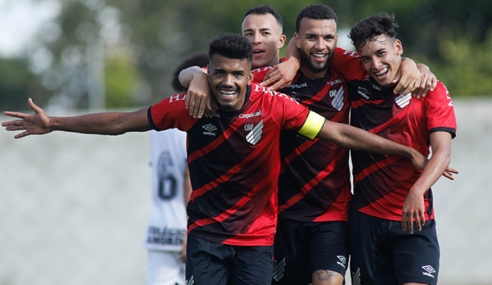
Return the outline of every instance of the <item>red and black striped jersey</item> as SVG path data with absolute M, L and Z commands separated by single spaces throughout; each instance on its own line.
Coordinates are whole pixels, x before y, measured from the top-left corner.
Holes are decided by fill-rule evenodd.
M 334 69 L 346 78 L 352 107 L 351 116 L 351 124 L 355 126 L 416 149 L 425 156 L 429 156 L 430 134 L 439 131 L 449 132 L 454 139 L 456 132 L 456 121 L 451 98 L 445 86 L 440 81 L 434 91 L 430 91 L 424 99 L 413 98 L 410 94 L 404 97 L 392 94 L 394 87 L 383 87 L 377 84 L 364 69 L 361 65 L 359 55 L 353 52 L 337 49 L 331 63 Z M 363 152 L 351 151 L 353 168 L 354 186 L 354 195 L 352 205 L 355 209 L 370 215 L 391 220 L 401 220 L 402 212 L 402 207 L 409 190 L 420 176 L 421 171 L 416 169 L 408 159 L 395 156 L 390 156 Z M 432 198 L 431 189 L 426 194 L 426 219 L 433 218 Z
M 149 120 L 156 130 L 175 128 L 188 132 L 188 162 L 193 190 L 186 210 L 189 216 L 188 233 L 206 239 L 231 245 L 250 246 L 267 246 L 273 244 L 277 215 L 277 186 L 280 169 L 280 159 L 279 142 L 280 130 L 285 129 L 299 130 L 306 119 L 309 110 L 288 96 L 277 92 L 267 92 L 265 88 L 255 84 L 247 87 L 247 94 L 244 105 L 236 112 L 226 112 L 221 109 L 215 117 L 195 119 L 190 116 L 184 105 L 186 94 L 175 95 L 149 108 Z
M 282 167 L 279 179 L 279 218 L 303 221 L 348 221 L 348 206 L 351 199 L 350 178 L 348 163 L 348 150 L 329 141 L 316 139 L 311 141 L 299 136 L 293 131 L 286 130 L 281 132 L 280 149 L 281 147 Z M 333 70 L 329 70 L 327 76 L 319 80 L 318 84 L 306 77 L 299 71 L 292 84 L 280 91 L 289 95 L 303 105 L 331 121 L 348 124 L 350 107 L 345 80 Z M 268 68 L 262 69 L 264 73 L 268 72 Z M 265 77 L 260 75 L 259 79 Z

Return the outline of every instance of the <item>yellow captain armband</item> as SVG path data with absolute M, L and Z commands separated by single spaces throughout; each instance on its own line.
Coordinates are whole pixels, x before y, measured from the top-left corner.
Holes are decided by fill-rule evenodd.
M 325 123 L 326 119 L 320 115 L 312 111 L 309 111 L 309 113 L 303 125 L 299 131 L 297 132 L 301 135 L 311 140 L 315 140 L 314 139 L 318 134 L 321 130 Z

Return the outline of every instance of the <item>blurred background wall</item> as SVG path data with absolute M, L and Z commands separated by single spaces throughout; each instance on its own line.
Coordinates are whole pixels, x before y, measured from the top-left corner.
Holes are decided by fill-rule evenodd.
M 150 0 L 0 0 L 0 110 L 27 110 L 27 98 L 31 98 L 52 115 L 71 115 L 91 111 L 114 110 L 118 108 L 138 108 L 152 104 L 172 94 L 170 85 L 172 73 L 181 60 L 193 53 L 207 50 L 209 39 L 225 32 L 239 32 L 244 13 L 249 7 L 270 3 L 284 17 L 284 33 L 289 37 L 294 33 L 296 13 L 313 1 L 295 0 L 248 1 L 202 0 L 158 1 Z M 140 247 L 150 209 L 150 170 L 148 166 L 149 134 L 130 134 L 120 137 L 110 137 L 57 133 L 42 137 L 30 137 L 15 141 L 12 134 L 1 130 L 0 135 L 0 285 L 34 284 L 144 284 L 147 252 Z M 492 110 L 492 1 L 472 0 L 335 0 L 315 2 L 330 5 L 339 15 L 339 47 L 353 49 L 346 35 L 351 26 L 363 18 L 382 11 L 394 13 L 400 25 L 398 37 L 402 40 L 405 50 L 404 55 L 428 64 L 441 81 L 446 84 L 454 100 L 458 121 L 458 136 L 453 145 L 452 166 L 462 171 L 454 182 L 441 179 L 435 187 L 436 213 L 442 250 L 441 284 L 492 284 L 492 230 L 488 217 L 492 216 L 492 184 L 488 178 L 492 165 L 492 120 L 489 114 Z M 2 122 L 8 119 L 0 116 Z

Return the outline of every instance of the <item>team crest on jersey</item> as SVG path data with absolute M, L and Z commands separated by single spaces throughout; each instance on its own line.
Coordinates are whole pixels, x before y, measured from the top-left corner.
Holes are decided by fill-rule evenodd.
M 333 90 L 329 91 L 329 95 L 330 97 L 334 97 L 331 102 L 333 107 L 339 111 L 343 108 L 344 104 L 343 100 L 344 88 L 342 85 L 339 90 Z
M 259 141 L 261 138 L 263 127 L 263 120 L 261 120 L 256 126 L 253 124 L 246 124 L 245 126 L 245 130 L 250 132 L 246 135 L 246 141 L 251 144 L 254 145 L 256 145 Z
M 208 135 L 215 136 L 217 135 L 213 132 L 217 130 L 217 127 L 211 124 L 208 124 L 201 127 L 207 131 L 202 133 L 205 135 Z
M 412 94 L 410 93 L 404 96 L 398 96 L 395 98 L 395 102 L 400 108 L 404 108 L 405 107 L 409 104 L 412 97 Z

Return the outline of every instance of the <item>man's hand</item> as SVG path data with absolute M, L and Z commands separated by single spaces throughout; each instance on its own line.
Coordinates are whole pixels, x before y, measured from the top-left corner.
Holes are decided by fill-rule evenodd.
M 180 250 L 178 254 L 179 254 L 179 256 L 180 260 L 184 263 L 186 263 L 186 255 L 187 239 L 187 235 L 186 235 L 183 241 L 183 245 L 181 250 Z
M 15 139 L 21 138 L 29 135 L 36 134 L 45 134 L 51 132 L 50 125 L 50 117 L 46 115 L 44 111 L 39 107 L 33 103 L 32 99 L 29 98 L 28 102 L 31 108 L 36 113 L 32 114 L 27 114 L 16 112 L 9 112 L 7 111 L 3 113 L 8 116 L 20 118 L 22 120 L 15 120 L 7 122 L 2 123 L 2 126 L 6 128 L 7 131 L 11 131 L 26 130 L 21 133 L 14 136 Z
M 425 223 L 425 209 L 424 198 L 423 193 L 419 192 L 412 188 L 409 192 L 407 196 L 403 205 L 402 218 L 401 223 L 402 221 L 402 228 L 405 232 L 408 228 L 410 234 L 414 234 L 414 227 L 413 223 L 415 218 L 415 223 L 418 231 L 421 231 L 422 227 Z
M 208 81 L 208 76 L 204 73 L 199 72 L 194 74 L 189 86 L 186 98 L 185 105 L 188 110 L 189 108 L 189 114 L 195 118 L 201 118 L 207 109 L 206 116 L 211 116 L 215 115 L 217 107 L 215 102 L 212 97 Z
M 295 60 L 289 60 L 278 64 L 266 74 L 264 80 L 260 85 L 263 86 L 270 86 L 267 90 L 276 90 L 284 88 L 290 85 L 295 77 L 299 68 L 299 63 Z
M 423 64 L 417 64 L 417 67 L 421 75 L 421 78 L 420 85 L 412 94 L 415 98 L 425 97 L 429 91 L 434 91 L 434 90 L 437 85 L 437 81 L 438 81 L 435 75 L 430 71 L 429 67 Z
M 404 96 L 410 93 L 415 91 L 420 86 L 421 76 L 416 64 L 413 60 L 406 58 L 402 58 L 402 63 L 401 63 L 399 72 L 402 76 L 397 76 L 393 82 L 394 84 L 398 83 L 393 92 L 395 95 L 399 95 Z
M 417 150 L 411 160 L 414 167 L 422 171 L 429 160 L 429 159 L 425 157 L 420 153 Z M 442 174 L 445 177 L 451 180 L 454 180 L 453 174 L 459 174 L 459 171 L 448 166 L 444 171 Z

